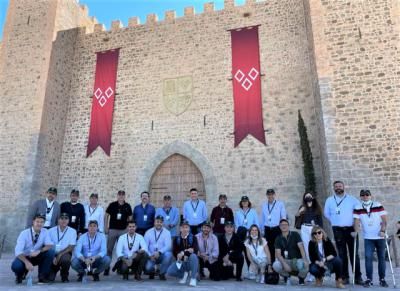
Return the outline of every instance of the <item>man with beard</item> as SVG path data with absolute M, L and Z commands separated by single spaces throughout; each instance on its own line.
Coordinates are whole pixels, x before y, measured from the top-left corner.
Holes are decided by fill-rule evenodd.
M 146 191 L 145 191 L 141 193 L 141 202 L 140 204 L 135 206 L 133 212 L 133 220 L 136 222 L 137 228 L 136 232 L 141 235 L 144 236 L 145 232 L 149 229 L 153 227 L 154 223 L 155 213 L 155 207 L 149 203 L 150 196 L 148 192 Z
M 350 260 L 352 266 L 355 263 L 355 283 L 359 285 L 363 285 L 362 275 L 360 271 L 360 259 L 358 253 L 358 236 L 356 239 L 356 258 L 354 263 L 353 261 L 354 253 L 354 238 L 352 232 L 354 235 L 353 218 L 353 212 L 358 203 L 358 199 L 344 192 L 344 183 L 341 181 L 335 181 L 333 184 L 334 192 L 336 192 L 325 201 L 324 214 L 332 226 L 334 237 L 339 256 L 343 262 L 343 280 L 344 284 L 349 284 L 349 279 L 348 260 Z M 348 257 L 347 247 L 349 250 L 349 255 Z
M 205 277 L 203 269 L 208 268 L 210 275 L 210 279 L 215 281 L 219 281 L 220 279 L 218 267 L 218 263 L 219 249 L 218 240 L 216 236 L 211 233 L 211 222 L 205 222 L 202 227 L 202 232 L 196 235 L 198 243 L 199 251 L 198 255 L 200 264 L 200 273 L 201 277 Z
M 227 206 L 227 196 L 224 194 L 220 194 L 219 197 L 219 205 L 213 208 L 210 218 L 213 228 L 213 233 L 218 236 L 224 234 L 225 221 L 233 221 L 234 219 L 233 213 L 232 209 Z
M 67 213 L 69 216 L 69 222 L 68 226 L 74 228 L 76 231 L 78 235 L 79 235 L 85 232 L 84 230 L 85 226 L 85 212 L 84 208 L 82 204 L 78 202 L 79 196 L 79 190 L 72 189 L 70 196 L 70 202 L 64 202 L 60 205 L 61 213 Z

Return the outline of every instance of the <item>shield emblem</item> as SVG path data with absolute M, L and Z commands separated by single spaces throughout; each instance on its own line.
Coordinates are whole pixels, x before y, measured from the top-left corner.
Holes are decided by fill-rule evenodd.
M 171 79 L 165 79 L 163 83 L 163 103 L 166 109 L 171 113 L 177 116 L 183 113 L 187 110 L 191 103 L 193 94 L 192 77 L 190 76 L 185 76 Z

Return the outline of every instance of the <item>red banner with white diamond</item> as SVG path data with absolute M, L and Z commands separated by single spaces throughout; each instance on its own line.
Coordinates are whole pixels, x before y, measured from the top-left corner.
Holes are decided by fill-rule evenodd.
M 97 58 L 95 76 L 95 82 L 94 86 L 89 137 L 87 152 L 88 157 L 99 145 L 103 150 L 110 157 L 112 130 L 112 124 L 114 104 L 117 69 L 119 54 L 119 48 L 111 50 L 97 53 Z
M 234 103 L 235 143 L 235 147 L 239 145 L 242 140 L 249 134 L 252 135 L 265 145 L 265 136 L 263 124 L 261 88 L 260 69 L 259 46 L 258 30 L 258 26 L 231 30 L 232 56 L 232 75 Z

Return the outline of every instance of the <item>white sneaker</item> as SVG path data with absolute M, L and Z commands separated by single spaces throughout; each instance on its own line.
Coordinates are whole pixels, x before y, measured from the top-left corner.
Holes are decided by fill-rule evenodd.
M 260 276 L 258 273 L 256 276 L 255 282 L 256 280 L 256 283 L 259 283 L 260 281 Z
M 194 287 L 198 286 L 197 285 L 197 280 L 195 278 L 191 278 L 190 281 L 189 286 Z
M 188 272 L 184 272 L 184 274 L 183 278 L 179 280 L 179 284 L 185 284 L 187 280 L 188 276 Z
M 308 273 L 305 281 L 307 282 L 311 282 L 315 281 L 314 276 L 309 273 Z
M 261 275 L 260 278 L 260 279 L 259 283 L 264 284 L 265 282 L 265 275 Z

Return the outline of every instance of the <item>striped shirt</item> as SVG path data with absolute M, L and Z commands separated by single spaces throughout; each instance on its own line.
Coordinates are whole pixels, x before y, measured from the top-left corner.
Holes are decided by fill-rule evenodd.
M 380 233 L 382 220 L 382 216 L 386 215 L 387 213 L 382 205 L 378 201 L 374 201 L 368 206 L 362 203 L 356 206 L 353 212 L 353 217 L 359 219 L 362 229 L 364 239 L 381 239 L 383 238 L 379 235 Z

